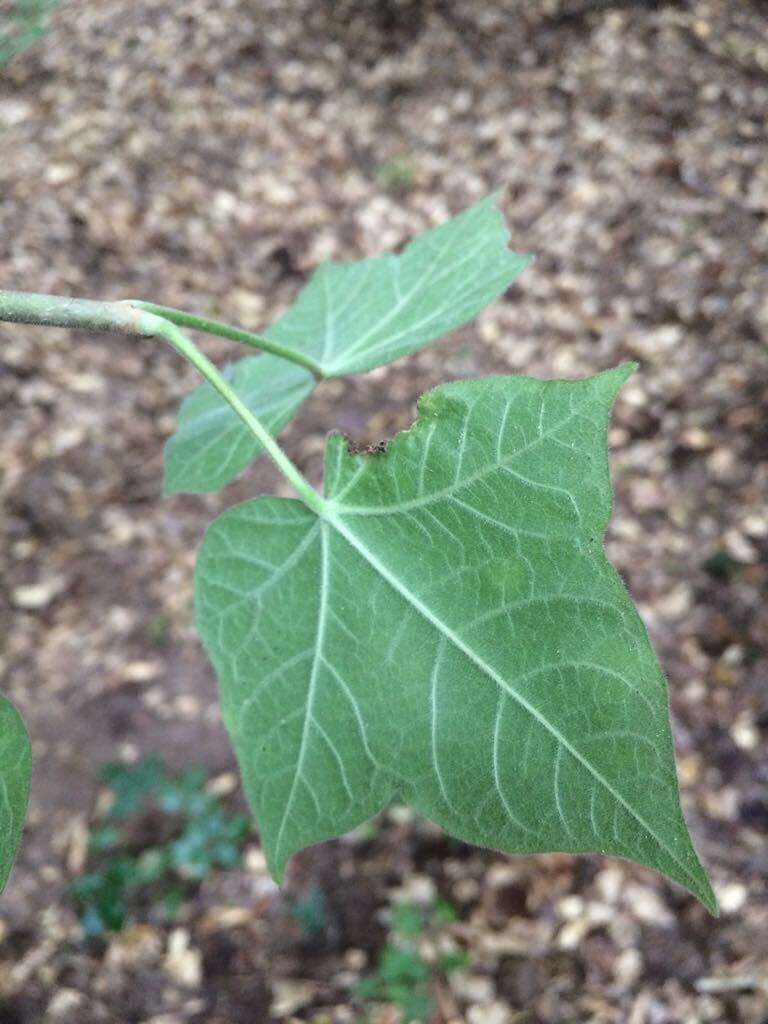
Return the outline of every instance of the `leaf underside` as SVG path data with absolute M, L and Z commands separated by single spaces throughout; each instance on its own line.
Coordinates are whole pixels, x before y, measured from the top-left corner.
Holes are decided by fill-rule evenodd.
M 441 226 L 416 237 L 399 256 L 385 255 L 348 263 L 330 262 L 319 267 L 292 307 L 264 333 L 265 337 L 316 360 L 327 377 L 367 371 L 414 352 L 466 323 L 507 288 L 531 260 L 507 249 L 509 236 L 504 219 L 492 195 Z M 226 484 L 262 450 L 232 409 L 206 384 L 195 390 L 182 405 L 177 432 L 165 448 L 165 493 L 208 492 Z M 310 372 L 267 355 L 240 360 L 230 371 L 235 392 L 274 434 L 278 432 L 293 416 L 317 383 Z
M 21 835 L 27 803 L 31 768 L 31 754 L 28 736 L 21 717 L 11 703 L 0 694 L 0 893 L 5 886 Z
M 219 677 L 224 717 L 235 747 L 271 871 L 279 881 L 290 856 L 303 847 L 352 829 L 393 801 L 405 801 L 461 839 L 512 853 L 595 851 L 625 857 L 666 873 L 714 910 L 713 893 L 693 849 L 680 810 L 664 680 L 641 621 L 601 545 L 612 504 L 606 447 L 607 418 L 615 393 L 633 368 L 625 366 L 580 382 L 504 377 L 445 385 L 421 398 L 418 421 L 377 456 L 350 454 L 343 439 L 332 435 L 326 447 L 326 508 L 320 517 L 296 501 L 262 497 L 229 510 L 210 526 L 199 556 L 195 584 L 198 628 Z

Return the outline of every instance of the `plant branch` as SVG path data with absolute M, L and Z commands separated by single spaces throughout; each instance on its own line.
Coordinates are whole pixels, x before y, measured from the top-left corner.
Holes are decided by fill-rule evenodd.
M 231 340 L 270 353 L 304 367 L 308 370 L 319 380 L 324 378 L 325 374 L 321 365 L 309 356 L 291 349 L 261 335 L 246 331 L 207 318 L 199 317 L 177 309 L 139 300 L 129 300 L 128 305 L 159 316 L 178 326 L 192 329 Z
M 256 416 L 248 409 L 216 367 L 177 326 L 164 318 L 148 312 L 140 311 L 141 315 L 139 323 L 143 333 L 148 331 L 151 336 L 161 337 L 190 362 L 231 407 L 249 429 L 286 479 L 290 482 L 306 505 L 314 511 L 320 512 L 324 505 L 324 499 L 315 491 Z
M 139 326 L 140 312 L 125 304 L 93 301 L 68 297 L 11 291 L 0 291 L 0 321 L 110 332 L 132 335 L 145 335 Z
M 216 367 L 176 325 L 166 318 L 147 311 L 129 302 L 97 302 L 66 297 L 0 290 L 0 321 L 46 325 L 78 329 L 106 331 L 142 337 L 157 337 L 166 341 L 196 368 L 242 420 L 307 506 L 318 513 L 324 508 L 324 500 L 312 487 L 282 450 L 261 422 L 240 399 Z

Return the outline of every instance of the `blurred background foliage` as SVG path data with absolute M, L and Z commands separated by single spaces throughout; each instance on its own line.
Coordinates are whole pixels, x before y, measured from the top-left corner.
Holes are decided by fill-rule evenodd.
M 0 0 L 0 67 L 12 58 L 34 44 L 44 34 L 48 16 L 59 4 L 62 0 Z

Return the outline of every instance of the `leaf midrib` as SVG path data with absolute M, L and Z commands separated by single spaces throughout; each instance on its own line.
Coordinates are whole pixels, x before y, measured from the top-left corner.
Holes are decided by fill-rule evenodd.
M 343 355 L 348 358 L 356 354 L 371 337 L 375 337 L 382 329 L 399 315 L 401 311 L 431 276 L 436 265 L 455 240 L 448 232 L 449 236 L 440 248 L 434 251 L 433 257 L 424 270 L 411 287 L 396 303 L 383 318 L 377 321 L 354 342 L 351 347 L 344 350 Z M 331 360 L 335 354 L 332 346 L 330 350 Z M 392 262 L 396 258 L 389 256 L 388 262 Z M 332 372 L 332 367 L 328 367 L 328 372 Z M 414 243 L 410 242 L 408 248 Z
M 638 823 L 654 841 L 672 860 L 692 883 L 694 892 L 700 890 L 696 877 L 687 866 L 651 827 L 645 819 L 614 787 L 603 775 L 538 709 L 519 693 L 490 665 L 465 642 L 386 567 L 361 539 L 338 518 L 326 511 L 325 520 L 379 575 L 384 581 L 411 605 L 421 616 L 470 660 L 493 682 L 536 720 L 554 738 L 561 748 L 567 750 L 588 772 Z
M 285 829 L 289 819 L 299 780 L 303 777 L 303 768 L 313 716 L 314 701 L 320 667 L 323 661 L 323 650 L 327 618 L 329 582 L 329 567 L 327 531 L 321 521 L 320 532 L 321 547 L 320 556 L 320 567 L 321 571 L 317 629 L 314 658 L 311 670 L 299 751 L 290 791 L 284 807 L 282 818 L 275 845 L 275 859 L 279 863 Z

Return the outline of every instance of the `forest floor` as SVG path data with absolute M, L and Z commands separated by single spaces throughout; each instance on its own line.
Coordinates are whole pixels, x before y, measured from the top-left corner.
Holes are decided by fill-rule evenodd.
M 195 551 L 207 522 L 222 508 L 259 491 L 285 493 L 272 467 L 259 461 L 220 495 L 161 498 L 162 448 L 193 372 L 156 344 L 0 325 L 0 671 L 2 687 L 24 712 L 34 742 L 35 768 L 28 828 L 0 913 L 0 1023 L 395 1021 L 394 1010 L 354 995 L 355 980 L 371 975 L 392 928 L 392 906 L 455 908 L 411 940 L 426 963 L 441 949 L 466 951 L 468 966 L 448 972 L 428 967 L 434 1021 L 485 1024 L 764 1022 L 768 1019 L 768 306 L 768 10 L 758 1 L 624 4 L 585 14 L 576 2 L 419 0 L 188 0 L 178 3 L 69 0 L 59 9 L 44 40 L 0 70 L 0 281 L 4 287 L 104 298 L 142 297 L 259 329 L 289 304 L 318 262 L 383 252 L 502 185 L 515 248 L 538 257 L 507 295 L 457 335 L 385 370 L 319 388 L 284 437 L 287 451 L 316 482 L 324 436 L 335 427 L 368 444 L 410 425 L 417 395 L 444 380 L 499 372 L 581 377 L 631 358 L 640 364 L 617 404 L 610 435 L 615 511 L 606 546 L 640 608 L 668 678 L 684 812 L 721 902 L 718 920 L 665 879 L 627 863 L 593 856 L 507 857 L 465 846 L 399 807 L 349 837 L 297 856 L 282 891 L 269 880 L 253 833 L 241 868 L 210 873 L 168 920 L 159 905 L 137 906 L 122 933 L 85 938 L 67 890 L 85 867 L 87 832 L 97 813 L 101 765 L 159 753 L 175 770 L 202 761 L 230 805 L 242 807 L 210 669 L 194 634 L 189 596 Z M 217 358 L 232 348 L 210 343 Z

